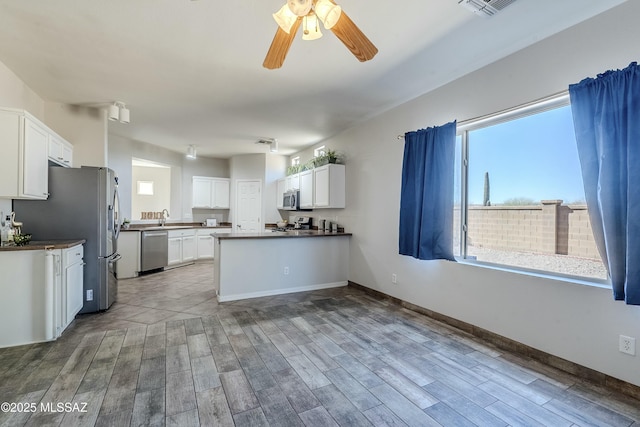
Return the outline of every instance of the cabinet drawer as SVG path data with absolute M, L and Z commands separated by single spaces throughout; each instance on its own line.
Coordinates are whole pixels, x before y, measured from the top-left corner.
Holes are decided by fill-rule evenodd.
M 74 247 L 64 250 L 63 256 L 64 268 L 68 267 L 74 264 L 82 262 L 83 256 L 83 245 L 79 245 Z
M 195 236 L 196 232 L 195 229 L 179 229 L 177 230 L 169 230 L 168 235 L 169 239 L 170 238 L 184 237 Z

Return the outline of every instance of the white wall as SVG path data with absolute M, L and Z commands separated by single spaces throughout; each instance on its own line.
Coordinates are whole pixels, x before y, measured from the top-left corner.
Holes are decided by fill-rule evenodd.
M 87 166 L 106 167 L 108 163 L 107 158 L 107 136 L 108 122 L 105 111 L 97 108 L 74 106 L 52 102 L 45 102 L 45 123 L 73 145 L 73 167 Z
M 444 261 L 420 261 L 398 254 L 398 217 L 403 145 L 396 137 L 408 131 L 445 123 L 454 119 L 461 121 L 495 112 L 554 94 L 567 89 L 568 85 L 609 69 L 626 67 L 630 62 L 638 60 L 640 1 L 630 1 L 610 11 L 394 109 L 322 143 L 346 154 L 347 209 L 330 212 L 314 211 L 314 215 L 337 215 L 340 223 L 353 233 L 350 251 L 350 280 L 423 307 L 464 321 L 568 360 L 640 386 L 640 356 L 632 357 L 618 352 L 618 335 L 623 334 L 640 338 L 640 308 L 613 301 L 611 290 Z M 392 273 L 397 274 L 398 284 L 391 284 Z M 303 153 L 303 162 L 310 156 L 308 150 Z
M 283 219 L 280 212 L 276 206 L 277 180 L 281 178 L 285 177 L 285 173 L 288 163 L 288 158 L 282 155 L 270 154 L 266 154 L 266 160 L 265 183 L 264 201 L 265 207 L 264 211 L 265 223 L 276 223 Z
M 233 156 L 230 160 L 230 176 L 231 180 L 230 195 L 231 210 L 230 217 L 233 222 L 236 196 L 236 186 L 237 180 L 242 180 L 253 179 L 262 181 L 262 201 L 261 216 L 263 224 L 271 223 L 275 223 L 281 220 L 280 212 L 276 209 L 276 192 L 277 180 L 285 176 L 287 161 L 287 157 L 275 154 L 270 153 L 266 154 L 250 154 Z

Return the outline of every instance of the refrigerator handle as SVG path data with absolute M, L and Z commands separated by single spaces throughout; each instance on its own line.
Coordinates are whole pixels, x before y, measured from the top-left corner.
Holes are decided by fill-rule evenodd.
M 120 202 L 117 181 L 116 179 L 116 184 L 114 187 L 114 191 L 113 200 L 111 208 L 111 221 L 113 237 L 116 241 L 118 239 L 120 231 L 120 221 L 118 217 L 119 215 L 119 210 Z

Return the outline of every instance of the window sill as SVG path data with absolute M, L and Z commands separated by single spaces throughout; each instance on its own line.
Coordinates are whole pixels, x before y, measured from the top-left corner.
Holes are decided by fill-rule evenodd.
M 456 257 L 456 261 L 461 264 L 501 271 L 529 276 L 565 282 L 582 285 L 590 286 L 605 289 L 611 289 L 610 283 L 606 280 L 594 278 L 566 275 L 559 273 L 548 272 L 536 270 L 496 264 L 486 262 L 478 261 Z

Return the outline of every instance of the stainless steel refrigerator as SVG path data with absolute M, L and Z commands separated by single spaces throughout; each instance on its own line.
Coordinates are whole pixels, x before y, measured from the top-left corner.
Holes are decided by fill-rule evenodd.
M 84 167 L 78 168 L 49 167 L 49 196 L 47 200 L 13 200 L 13 207 L 17 220 L 23 223 L 23 232 L 32 234 L 32 240 L 73 239 L 85 239 L 84 252 L 84 280 L 83 307 L 80 313 L 90 313 L 108 309 L 117 297 L 117 282 L 115 274 L 115 263 L 121 257 L 117 252 L 117 240 L 120 228 L 118 186 L 117 178 L 114 171 L 108 168 Z

